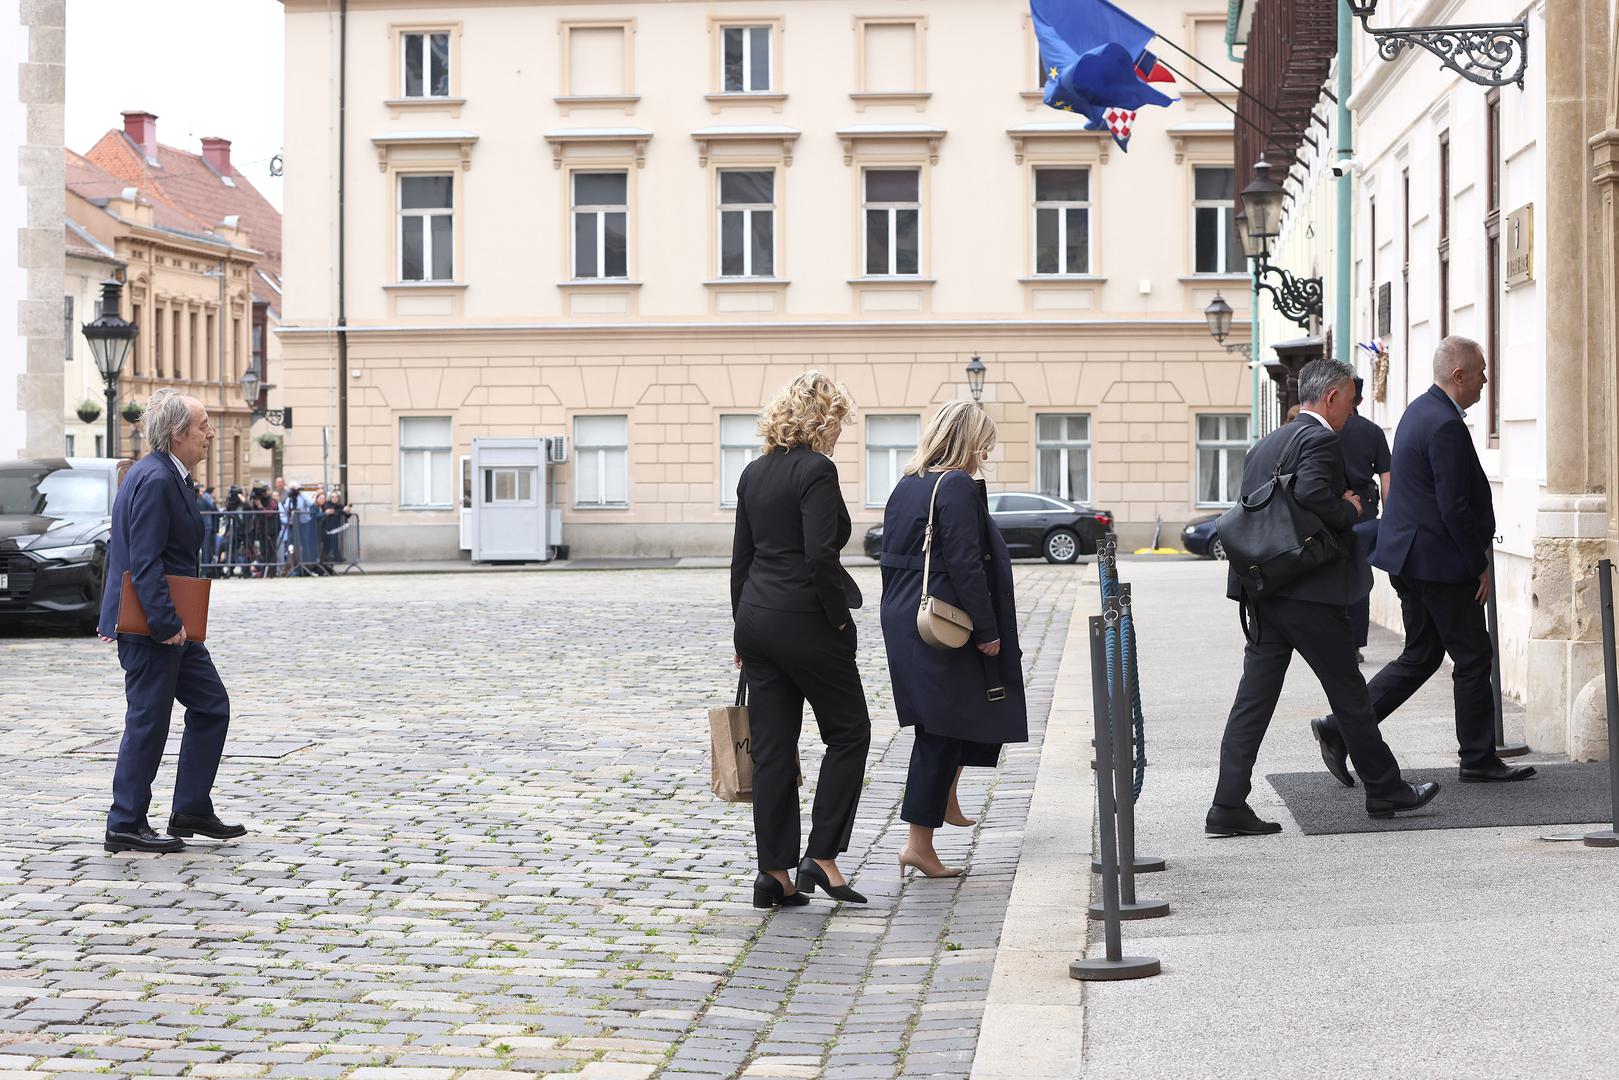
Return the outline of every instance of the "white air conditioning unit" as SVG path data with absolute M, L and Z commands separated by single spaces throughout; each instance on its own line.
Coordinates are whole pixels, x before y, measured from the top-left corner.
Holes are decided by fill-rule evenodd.
M 547 462 L 553 464 L 562 464 L 568 460 L 568 446 L 566 436 L 548 436 L 546 440 L 547 450 Z

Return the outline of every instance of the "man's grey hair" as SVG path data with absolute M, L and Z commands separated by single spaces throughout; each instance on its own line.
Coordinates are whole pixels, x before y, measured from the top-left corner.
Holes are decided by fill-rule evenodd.
M 148 402 L 143 418 L 144 433 L 154 452 L 169 453 L 175 437 L 186 430 L 192 421 L 190 398 L 173 388 L 161 388 L 153 393 Z
M 1449 384 L 1454 370 L 1465 366 L 1470 357 L 1477 354 L 1481 359 L 1483 355 L 1481 346 L 1474 340 L 1457 335 L 1451 335 L 1441 341 L 1435 351 L 1433 362 L 1433 373 L 1436 383 Z
M 1353 385 L 1354 371 L 1348 364 L 1333 358 L 1319 358 L 1306 364 L 1299 375 L 1298 384 L 1298 398 L 1301 403 L 1309 405 L 1321 402 L 1330 390 L 1346 383 Z

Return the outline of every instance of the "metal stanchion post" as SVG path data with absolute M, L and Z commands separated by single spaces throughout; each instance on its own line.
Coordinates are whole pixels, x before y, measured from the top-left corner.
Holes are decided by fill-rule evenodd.
M 1492 648 L 1491 684 L 1494 712 L 1495 752 L 1498 757 L 1520 756 L 1529 753 L 1529 746 L 1520 744 L 1507 744 L 1505 736 L 1497 600 L 1498 584 L 1495 561 L 1495 550 L 1493 543 L 1489 550 L 1489 560 L 1488 567 L 1491 587 L 1487 601 L 1487 619 Z
M 1107 658 L 1108 670 L 1107 686 L 1112 688 L 1108 704 L 1112 722 L 1112 781 L 1115 791 L 1120 887 L 1119 917 L 1128 920 L 1154 918 L 1169 915 L 1168 901 L 1141 899 L 1136 896 L 1134 862 L 1134 804 L 1133 701 L 1134 679 L 1124 656 L 1124 626 L 1130 612 L 1130 587 L 1120 584 L 1113 604 L 1120 618 L 1107 629 L 1114 635 L 1117 646 Z M 1090 906 L 1091 918 L 1103 918 L 1103 909 L 1094 904 Z
M 1613 561 L 1603 558 L 1598 564 L 1602 627 L 1606 715 L 1608 733 L 1612 820 L 1613 828 L 1584 835 L 1584 844 L 1593 847 L 1619 847 L 1619 660 L 1616 655 L 1613 579 Z
M 1117 538 L 1104 538 L 1098 545 L 1098 574 L 1103 583 L 1103 596 L 1128 594 L 1128 586 L 1120 584 L 1117 577 Z M 1162 858 L 1135 854 L 1133 848 L 1133 834 L 1132 830 L 1130 848 L 1121 853 L 1121 858 L 1130 863 L 1134 874 L 1166 871 L 1168 863 Z M 1093 858 L 1091 868 L 1093 873 L 1101 873 L 1101 861 Z M 1122 655 L 1124 629 L 1121 622 L 1120 651 Z M 1133 693 L 1127 700 L 1133 709 L 1134 697 Z M 1124 768 L 1128 776 L 1133 761 Z M 1133 791 L 1130 811 L 1133 823 Z M 1111 589 L 1106 586 L 1110 582 L 1114 585 Z
M 1110 619 L 1117 624 L 1118 606 L 1111 600 L 1105 605 L 1103 617 L 1090 617 L 1091 675 L 1093 695 L 1095 760 L 1091 763 L 1096 775 L 1098 821 L 1102 859 L 1102 887 L 1104 915 L 1104 956 L 1095 958 L 1083 957 L 1070 962 L 1070 978 L 1085 981 L 1114 981 L 1147 977 L 1160 973 L 1160 963 L 1156 958 L 1123 956 L 1119 911 L 1119 869 L 1115 814 L 1116 789 L 1113 783 L 1112 741 L 1109 729 L 1111 712 L 1107 687 L 1108 672 L 1105 657 L 1105 627 Z

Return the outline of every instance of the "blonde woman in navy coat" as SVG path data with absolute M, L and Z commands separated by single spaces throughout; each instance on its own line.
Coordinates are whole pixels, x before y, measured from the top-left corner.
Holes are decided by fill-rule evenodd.
M 954 788 L 964 767 L 995 767 L 1004 743 L 1028 741 L 1027 721 L 1010 556 L 988 513 L 986 489 L 978 473 L 996 444 L 996 424 L 975 401 L 951 401 L 933 417 L 886 506 L 881 557 L 883 587 L 881 617 L 899 723 L 914 728 L 915 736 L 901 815 L 910 826 L 907 844 L 899 856 L 901 875 L 912 866 L 930 877 L 955 877 L 963 871 L 944 866 L 934 848 L 933 832 L 943 824 L 975 825 L 961 814 Z M 923 537 L 936 487 L 930 594 L 967 612 L 975 625 L 968 644 L 958 649 L 936 649 L 923 642 L 915 624 L 923 590 Z

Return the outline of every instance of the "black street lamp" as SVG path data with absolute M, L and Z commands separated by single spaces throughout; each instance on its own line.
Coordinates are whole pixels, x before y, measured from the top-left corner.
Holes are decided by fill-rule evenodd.
M 974 401 L 980 403 L 986 377 L 987 368 L 976 353 L 966 366 L 966 372 L 969 390 Z
M 116 280 L 103 281 L 99 315 L 91 322 L 82 325 L 81 331 L 88 342 L 97 368 L 104 380 L 107 405 L 106 454 L 112 458 L 118 458 L 117 407 L 118 385 L 122 369 L 139 331 L 139 326 L 123 319 L 121 315 L 121 283 Z
M 1284 189 L 1270 178 L 1270 165 L 1262 159 L 1254 165 L 1255 179 L 1242 191 L 1242 211 L 1235 219 L 1242 224 L 1241 235 L 1245 254 L 1253 261 L 1253 276 L 1256 289 L 1269 292 L 1278 312 L 1307 331 L 1311 330 L 1311 319 L 1322 319 L 1324 290 L 1322 277 L 1299 278 L 1269 262 L 1271 242 L 1279 238 Z M 1265 278 L 1274 278 L 1276 283 L 1271 285 Z
M 1527 64 L 1528 22 L 1458 24 L 1447 26 L 1419 26 L 1379 29 L 1370 27 L 1368 19 L 1376 13 L 1377 0 L 1346 0 L 1350 14 L 1360 20 L 1365 31 L 1376 41 L 1381 59 L 1393 62 L 1408 48 L 1421 47 L 1440 59 L 1443 65 L 1467 80 L 1479 85 L 1496 87 L 1514 83 L 1522 90 Z
M 1251 343 L 1241 342 L 1226 344 L 1224 339 L 1230 334 L 1234 311 L 1227 301 L 1218 292 L 1204 312 L 1211 335 L 1224 349 L 1227 353 L 1239 353 L 1251 359 Z
M 272 427 L 292 428 L 292 411 L 290 407 L 278 409 L 260 409 L 260 398 L 262 393 L 275 385 L 263 383 L 262 379 L 255 366 L 249 365 L 240 378 L 239 383 L 242 398 L 250 410 L 252 419 L 264 418 Z

